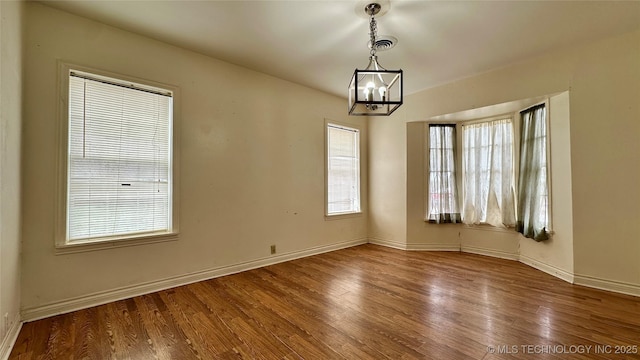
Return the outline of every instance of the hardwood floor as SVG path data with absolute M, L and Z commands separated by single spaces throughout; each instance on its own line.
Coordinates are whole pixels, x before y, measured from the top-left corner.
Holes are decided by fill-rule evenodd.
M 373 245 L 355 247 L 244 272 L 24 324 L 9 359 L 386 359 L 640 359 L 640 298 L 601 291 L 569 284 L 518 262 L 462 253 L 401 251 Z

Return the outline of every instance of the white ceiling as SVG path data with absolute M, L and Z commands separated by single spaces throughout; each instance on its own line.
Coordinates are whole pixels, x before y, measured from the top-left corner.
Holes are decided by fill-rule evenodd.
M 365 68 L 368 62 L 368 19 L 362 10 L 369 0 L 318 0 L 192 1 L 186 0 L 152 1 L 55 1 L 44 1 L 44 4 L 236 64 L 340 96 L 345 96 L 348 83 L 355 68 Z M 387 13 L 377 19 L 379 35 L 391 35 L 399 39 L 396 48 L 378 53 L 380 64 L 387 69 L 404 69 L 405 93 L 410 93 L 484 72 L 567 46 L 588 42 L 640 28 L 640 1 L 437 1 L 391 0 Z

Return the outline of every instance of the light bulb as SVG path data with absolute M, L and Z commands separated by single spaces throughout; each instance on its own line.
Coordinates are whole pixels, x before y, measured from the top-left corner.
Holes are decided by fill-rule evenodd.
M 365 87 L 364 92 L 365 97 L 366 101 L 373 101 L 373 92 L 375 88 L 375 86 L 373 82 L 368 82 Z
M 378 90 L 380 95 L 381 101 L 386 101 L 386 90 L 387 90 L 385 86 L 381 86 Z

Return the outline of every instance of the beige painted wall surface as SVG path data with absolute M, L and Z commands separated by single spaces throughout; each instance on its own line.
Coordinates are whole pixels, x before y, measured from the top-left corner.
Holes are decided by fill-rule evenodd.
M 545 55 L 495 71 L 431 89 L 406 97 L 401 113 L 384 124 L 380 131 L 371 126 L 371 148 L 377 148 L 380 141 L 384 141 L 384 149 L 369 154 L 372 165 L 381 160 L 391 172 L 371 172 L 372 177 L 397 176 L 397 171 L 405 166 L 401 154 L 393 157 L 382 150 L 407 147 L 406 137 L 388 136 L 399 132 L 398 128 L 408 129 L 406 122 L 426 120 L 434 116 L 570 90 L 571 188 L 572 193 L 574 268 L 576 274 L 640 285 L 640 186 L 640 150 L 638 138 L 640 125 L 640 31 L 623 35 Z M 407 205 L 406 223 L 409 243 L 437 243 L 442 240 L 433 235 L 424 224 L 422 207 L 408 205 L 416 199 L 422 199 L 423 191 L 419 186 L 397 187 L 387 196 L 404 197 Z M 372 206 L 370 216 L 379 222 L 391 216 Z M 376 180 L 371 183 L 371 193 L 377 193 L 381 184 Z M 560 262 L 565 265 L 569 255 L 560 255 L 564 259 Z
M 0 316 L 8 315 L 9 324 L 0 324 L 0 341 L 8 336 L 5 326 L 15 326 L 19 320 L 20 302 L 20 167 L 22 100 L 22 55 L 21 48 L 24 7 L 22 2 L 8 1 L 0 1 L 0 88 Z
M 362 139 L 366 150 L 367 129 L 364 117 L 347 117 L 345 100 L 65 13 L 31 2 L 27 6 L 27 35 L 25 41 L 25 90 L 23 226 L 24 253 L 23 272 L 23 309 L 30 309 L 72 298 L 269 257 L 269 244 L 276 244 L 279 254 L 367 239 L 366 196 L 363 202 L 364 215 L 327 222 L 324 218 L 324 118 L 363 127 Z M 181 94 L 180 169 L 180 237 L 179 241 L 74 254 L 55 255 L 53 234 L 55 215 L 57 131 L 56 122 L 57 59 L 99 69 L 178 86 Z M 367 162 L 366 151 L 363 155 L 363 194 L 367 194 Z
M 406 137 L 406 130 L 397 124 L 403 124 L 402 107 L 389 117 L 372 117 L 369 121 L 369 158 L 377 161 L 369 161 L 369 202 L 370 206 L 369 219 L 369 238 L 371 242 L 402 248 L 406 247 L 406 153 L 405 149 Z
M 572 180 L 574 229 L 574 267 L 576 275 L 640 285 L 640 185 L 640 64 L 640 31 L 596 44 L 592 47 L 583 49 L 576 55 L 584 60 L 577 63 L 573 73 L 573 82 L 570 96 Z
M 464 251 L 514 260 L 519 260 L 519 251 L 518 240 L 521 236 L 512 229 L 490 227 L 489 225 L 483 226 L 474 226 L 468 227 L 461 224 L 459 228 L 460 236 L 461 250 Z

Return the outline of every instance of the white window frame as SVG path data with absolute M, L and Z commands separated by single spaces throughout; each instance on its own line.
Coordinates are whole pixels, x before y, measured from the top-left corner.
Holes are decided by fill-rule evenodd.
M 345 217 L 357 216 L 362 214 L 362 144 L 361 135 L 362 131 L 359 127 L 352 124 L 346 124 L 325 119 L 325 123 L 324 127 L 325 131 L 325 150 L 324 154 L 325 164 L 324 198 L 325 210 L 325 219 L 337 219 Z M 329 179 L 329 127 L 333 127 L 356 132 L 357 136 L 358 164 L 358 199 L 357 210 L 353 211 L 329 213 L 329 193 L 328 189 Z
M 179 102 L 179 91 L 178 87 L 101 70 L 59 61 L 58 66 L 58 107 L 58 147 L 57 182 L 55 237 L 55 254 L 63 254 L 97 250 L 177 240 L 179 232 L 179 160 Z M 72 71 L 90 75 L 98 79 L 105 78 L 115 80 L 119 84 L 134 84 L 138 87 L 171 91 L 173 99 L 172 113 L 171 160 L 170 170 L 171 182 L 170 196 L 171 228 L 168 232 L 160 232 L 132 234 L 68 241 L 67 237 L 68 209 L 67 201 L 68 195 L 69 108 L 69 78 Z

